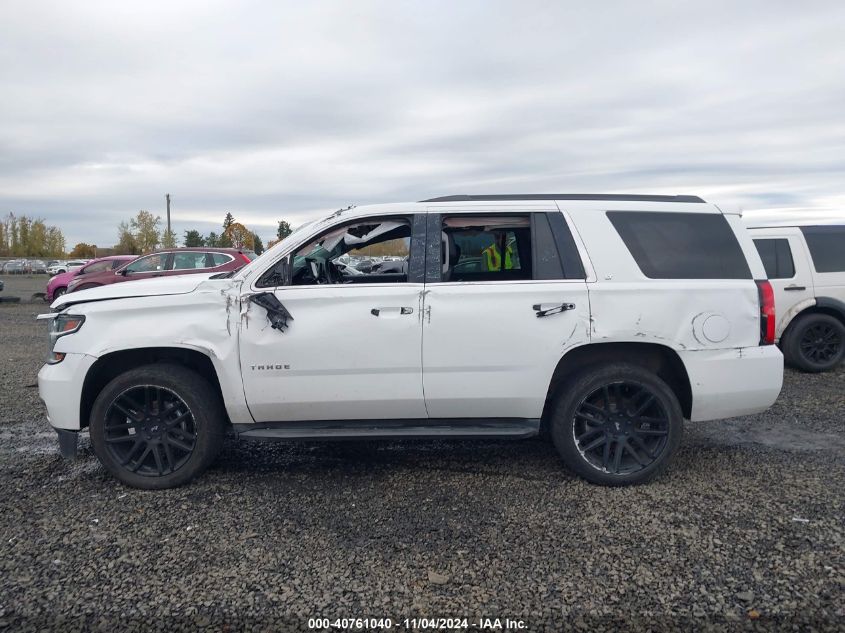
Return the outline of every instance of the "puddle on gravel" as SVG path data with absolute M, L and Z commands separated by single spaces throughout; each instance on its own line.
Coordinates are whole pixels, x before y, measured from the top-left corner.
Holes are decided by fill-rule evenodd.
M 835 434 L 815 432 L 811 430 L 786 424 L 757 423 L 738 420 L 721 420 L 717 421 L 687 423 L 685 440 L 703 440 L 710 444 L 725 445 L 757 444 L 788 451 L 815 451 L 824 450 L 845 451 L 845 438 Z

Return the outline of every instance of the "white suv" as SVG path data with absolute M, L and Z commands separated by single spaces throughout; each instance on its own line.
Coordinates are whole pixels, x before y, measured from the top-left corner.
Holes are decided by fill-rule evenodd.
M 804 371 L 819 372 L 836 368 L 845 357 L 845 224 L 816 224 L 811 221 L 795 222 L 765 222 L 746 217 L 746 222 L 774 289 L 778 314 L 776 335 L 788 363 Z
M 75 455 L 77 432 L 88 426 L 94 450 L 106 468 L 124 484 L 145 488 L 164 488 L 187 482 L 211 464 L 228 432 L 244 439 L 507 438 L 550 437 L 570 469 L 593 482 L 616 485 L 644 482 L 665 469 L 680 443 L 683 419 L 704 420 L 757 413 L 773 404 L 782 385 L 783 359 L 774 342 L 774 297 L 760 259 L 741 220 L 694 196 L 521 195 L 517 196 L 452 196 L 419 202 L 344 209 L 302 228 L 236 273 L 184 276 L 114 285 L 65 295 L 52 304 L 50 358 L 39 374 L 39 388 L 64 455 Z M 336 262 L 346 254 L 356 258 L 392 258 L 388 269 L 350 274 Z

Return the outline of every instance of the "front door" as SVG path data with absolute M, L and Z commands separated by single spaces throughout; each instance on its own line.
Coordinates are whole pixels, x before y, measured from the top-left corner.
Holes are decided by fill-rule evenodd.
M 421 374 L 421 306 L 423 289 L 422 266 L 408 266 L 412 259 L 423 256 L 424 217 L 421 237 L 411 240 L 413 217 L 396 216 L 387 218 L 363 218 L 333 226 L 296 251 L 289 262 L 286 284 L 261 288 L 262 280 L 274 280 L 272 268 L 260 277 L 251 292 L 271 292 L 291 315 L 285 330 L 272 329 L 265 309 L 251 302 L 241 322 L 240 343 L 241 366 L 247 403 L 255 422 L 323 420 L 402 419 L 426 417 Z
M 429 418 L 540 418 L 555 366 L 566 351 L 589 340 L 589 305 L 584 270 L 563 216 L 557 210 L 522 212 L 515 208 L 514 212 L 473 210 L 429 215 L 428 238 L 441 242 L 439 266 L 427 265 L 423 341 L 424 388 Z M 429 255 L 438 253 L 436 248 L 428 248 Z

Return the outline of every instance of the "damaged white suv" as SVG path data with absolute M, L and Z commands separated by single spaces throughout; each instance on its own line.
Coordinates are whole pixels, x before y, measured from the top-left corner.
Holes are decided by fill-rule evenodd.
M 49 358 L 39 374 L 39 388 L 64 456 L 75 455 L 77 433 L 87 426 L 95 452 L 109 472 L 126 484 L 142 488 L 164 488 L 188 482 L 212 463 L 227 433 L 246 439 L 505 438 L 550 437 L 570 469 L 592 482 L 615 485 L 644 482 L 665 469 L 680 443 L 683 420 L 707 420 L 760 412 L 773 404 L 782 386 L 783 358 L 774 344 L 774 297 L 759 256 L 740 219 L 694 196 L 512 195 L 504 196 L 453 196 L 412 203 L 349 208 L 304 227 L 238 272 L 135 281 L 65 295 L 52 305 Z

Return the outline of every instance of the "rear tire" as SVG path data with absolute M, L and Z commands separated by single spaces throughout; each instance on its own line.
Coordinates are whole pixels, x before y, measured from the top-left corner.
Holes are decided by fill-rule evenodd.
M 797 317 L 789 327 L 783 349 L 787 362 L 791 365 L 805 372 L 818 373 L 836 368 L 845 357 L 845 326 L 836 318 L 826 314 L 812 313 Z
M 620 363 L 589 368 L 563 385 L 551 416 L 551 432 L 554 443 L 565 464 L 578 475 L 593 483 L 611 486 L 633 485 L 647 482 L 662 473 L 668 466 L 680 443 L 683 429 L 683 415 L 678 399 L 665 382 L 651 372 L 636 365 Z
M 200 374 L 181 366 L 172 364 L 154 364 L 127 371 L 109 382 L 94 402 L 90 421 L 90 436 L 95 453 L 107 470 L 117 479 L 128 486 L 144 489 L 163 489 L 183 485 L 202 473 L 214 461 L 222 446 L 226 430 L 224 409 L 220 396 Z

